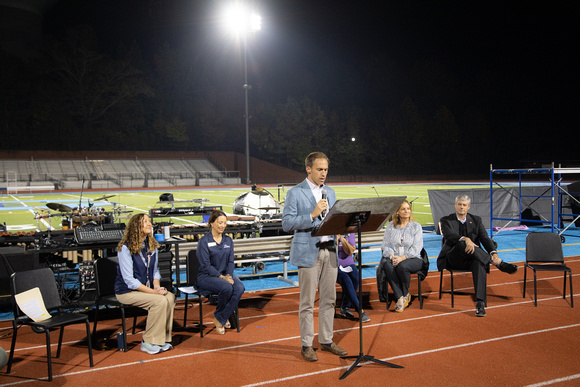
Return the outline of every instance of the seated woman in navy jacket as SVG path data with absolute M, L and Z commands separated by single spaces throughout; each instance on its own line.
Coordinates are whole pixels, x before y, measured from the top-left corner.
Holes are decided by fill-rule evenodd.
M 210 214 L 209 221 L 210 231 L 199 240 L 197 247 L 197 255 L 200 265 L 197 280 L 197 284 L 201 293 L 208 292 L 217 293 L 218 299 L 213 321 L 219 334 L 225 334 L 225 328 L 231 328 L 229 318 L 235 310 L 245 290 L 244 284 L 234 275 L 234 260 L 233 239 L 223 233 L 226 227 L 227 217 L 223 211 L 215 210 Z

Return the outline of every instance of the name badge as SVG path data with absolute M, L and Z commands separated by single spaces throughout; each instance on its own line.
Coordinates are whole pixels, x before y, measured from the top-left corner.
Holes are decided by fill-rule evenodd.
M 214 242 L 209 242 L 208 245 L 208 247 L 211 247 L 216 246 L 216 243 Z

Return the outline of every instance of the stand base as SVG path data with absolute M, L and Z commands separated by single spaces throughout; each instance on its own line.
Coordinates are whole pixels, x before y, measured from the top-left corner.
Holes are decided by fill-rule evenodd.
M 278 280 L 280 280 L 290 284 L 291 285 L 298 287 L 299 285 L 298 281 L 290 280 L 288 277 L 287 264 L 288 266 L 288 259 L 285 259 L 283 263 L 283 276 L 277 276 Z
M 299 285 L 298 281 L 290 280 L 292 279 L 286 278 L 284 277 L 279 275 L 277 278 L 279 280 L 287 283 L 296 287 L 300 286 Z
M 344 380 L 357 366 L 363 366 L 358 363 L 371 361 L 375 363 L 380 364 L 393 368 L 397 368 L 401 369 L 405 367 L 399 365 L 387 362 L 373 358 L 375 357 L 370 355 L 365 355 L 361 353 L 357 356 L 341 356 L 342 359 L 356 358 L 355 362 L 344 372 L 338 380 Z

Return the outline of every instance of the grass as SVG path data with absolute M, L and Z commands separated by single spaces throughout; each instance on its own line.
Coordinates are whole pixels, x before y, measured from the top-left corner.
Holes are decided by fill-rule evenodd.
M 167 204 L 158 204 L 159 196 L 165 192 L 172 192 L 175 201 L 189 201 L 193 199 L 206 199 L 203 204 L 207 206 L 221 205 L 226 213 L 232 213 L 234 200 L 240 195 L 248 191 L 247 187 L 240 188 L 209 187 L 196 189 L 148 189 L 129 191 L 108 191 L 83 193 L 77 192 L 38 193 L 6 195 L 0 196 L 0 222 L 5 222 L 10 232 L 44 230 L 50 226 L 54 229 L 61 229 L 63 221 L 68 217 L 60 216 L 58 211 L 49 210 L 47 203 L 58 203 L 73 208 L 79 207 L 79 199 L 83 208 L 100 207 L 109 212 L 115 207 L 124 211 L 130 211 L 134 214 L 148 211 L 152 208 L 167 207 Z M 428 197 L 428 190 L 441 189 L 450 189 L 450 184 L 431 184 L 381 184 L 331 185 L 335 190 L 339 199 L 397 196 L 406 196 L 413 204 L 413 215 L 422 226 L 432 226 L 433 222 Z M 170 221 L 176 224 L 184 224 L 202 221 L 201 217 L 174 217 L 170 218 L 155 218 L 154 222 Z M 263 186 L 272 194 L 283 201 L 289 187 Z M 457 183 L 452 185 L 453 189 L 467 188 L 476 188 L 489 189 L 489 183 L 473 183 L 467 184 Z M 185 202 L 174 205 L 178 207 L 189 207 L 199 205 L 191 202 Z M 97 200 L 104 195 L 115 195 L 103 200 Z M 50 215 L 50 217 L 36 219 L 38 215 Z M 131 215 L 125 212 L 121 216 Z

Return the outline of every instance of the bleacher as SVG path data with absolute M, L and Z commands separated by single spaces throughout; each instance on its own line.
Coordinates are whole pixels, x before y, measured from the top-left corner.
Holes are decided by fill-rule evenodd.
M 83 188 L 102 189 L 152 187 L 207 186 L 242 184 L 238 171 L 224 171 L 208 160 L 180 159 L 135 159 L 89 160 L 50 160 L 46 159 L 20 160 L 0 160 L 0 189 L 14 192 L 23 191 L 65 189 L 79 189 Z

